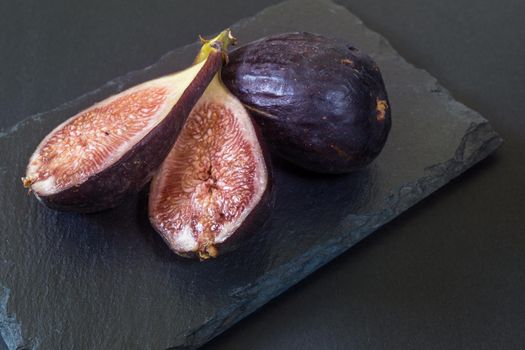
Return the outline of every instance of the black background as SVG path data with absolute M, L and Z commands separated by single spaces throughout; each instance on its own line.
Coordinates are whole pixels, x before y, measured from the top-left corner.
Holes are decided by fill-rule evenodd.
M 378 349 L 382 348 L 469 349 L 516 349 L 525 347 L 525 90 L 525 1 L 497 1 L 444 0 L 439 2 L 411 0 L 392 1 L 380 0 L 358 1 L 337 1 L 356 14 L 371 28 L 386 37 L 407 60 L 431 73 L 462 102 L 482 113 L 506 141 L 496 154 L 385 227 L 208 345 L 208 349 Z M 2 1 L 0 8 L 0 128 L 6 129 L 29 115 L 51 109 L 99 86 L 111 79 L 155 62 L 163 53 L 195 40 L 198 33 L 211 33 L 279 1 L 166 1 L 130 1 L 100 0 L 79 2 L 57 1 Z

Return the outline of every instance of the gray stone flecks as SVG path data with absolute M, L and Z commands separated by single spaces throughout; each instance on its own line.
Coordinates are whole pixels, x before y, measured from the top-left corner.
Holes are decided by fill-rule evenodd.
M 6 309 L 8 289 L 0 288 L 0 331 L 8 347 L 76 348 L 194 348 L 206 342 L 287 289 L 493 152 L 503 142 L 482 116 L 457 101 L 428 73 L 411 65 L 395 52 L 386 39 L 368 29 L 360 20 L 343 8 L 328 1 L 292 0 L 268 9 L 231 27 L 242 44 L 269 34 L 290 31 L 310 31 L 342 39 L 371 54 L 381 68 L 392 106 L 393 127 L 385 148 L 376 161 L 368 169 L 344 176 L 315 175 L 276 161 L 275 172 L 277 193 L 275 213 L 256 238 L 237 251 L 214 260 L 200 263 L 179 258 L 172 253 L 149 225 L 146 212 L 146 191 L 132 198 L 120 207 L 93 216 L 54 212 L 43 207 L 23 189 L 19 182 L 29 157 L 41 139 L 59 123 L 80 110 L 108 96 L 138 83 L 182 68 L 190 63 L 199 46 L 193 44 L 166 54 L 157 63 L 109 82 L 100 88 L 53 110 L 28 118 L 0 135 L 1 157 L 0 184 L 4 190 L 0 213 L 0 283 L 10 287 L 12 295 L 24 297 L 9 299 L 9 316 Z

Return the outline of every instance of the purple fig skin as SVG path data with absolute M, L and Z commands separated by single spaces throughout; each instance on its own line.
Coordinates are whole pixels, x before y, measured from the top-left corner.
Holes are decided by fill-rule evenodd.
M 228 65 L 222 69 L 222 77 L 225 84 L 241 101 L 251 113 L 256 123 L 260 126 L 266 140 L 275 154 L 301 167 L 320 173 L 346 173 L 363 167 L 370 163 L 382 150 L 391 127 L 391 109 L 384 83 L 379 68 L 369 56 L 355 48 L 316 34 L 301 32 L 276 35 L 258 40 L 231 52 Z
M 197 102 L 214 76 L 222 65 L 222 51 L 215 51 L 210 53 L 209 57 L 197 75 L 183 93 L 168 115 L 141 140 L 131 148 L 117 161 L 107 168 L 89 178 L 78 186 L 73 186 L 55 194 L 45 196 L 37 195 L 38 199 L 51 209 L 86 213 L 100 211 L 114 207 L 121 203 L 128 195 L 139 192 L 151 179 L 157 169 L 168 154 L 193 107 Z

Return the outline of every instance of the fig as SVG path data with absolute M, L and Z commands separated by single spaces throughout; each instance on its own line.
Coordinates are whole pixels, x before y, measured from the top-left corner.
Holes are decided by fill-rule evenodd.
M 251 113 L 273 152 L 283 158 L 303 168 L 322 173 L 345 173 L 366 166 L 380 153 L 386 141 L 391 125 L 391 109 L 384 83 L 378 66 L 368 55 L 352 46 L 342 44 L 335 40 L 311 33 L 295 32 L 266 37 L 230 52 L 228 65 L 222 69 L 222 77 L 225 84 L 241 101 Z
M 92 212 L 106 209 L 116 206 L 129 194 L 137 192 L 147 184 L 172 147 L 191 110 L 222 65 L 225 47 L 232 39 L 230 31 L 225 29 L 218 37 L 204 43 L 198 55 L 199 63 L 179 72 L 140 84 L 101 101 L 71 117 L 53 130 L 43 139 L 30 159 L 23 182 L 24 186 L 29 188 L 41 202 L 51 208 L 81 212 Z
M 257 130 L 248 113 L 239 100 L 228 91 L 217 74 L 191 112 L 174 146 L 151 182 L 149 197 L 149 216 L 151 224 L 175 253 L 184 257 L 197 257 L 203 260 L 232 249 L 239 244 L 230 243 L 246 240 L 246 234 L 253 235 L 253 230 L 271 208 L 271 195 L 270 166 Z

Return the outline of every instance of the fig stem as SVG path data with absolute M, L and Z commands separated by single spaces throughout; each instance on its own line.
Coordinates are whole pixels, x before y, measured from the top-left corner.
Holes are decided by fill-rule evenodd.
M 209 55 L 213 52 L 221 52 L 226 64 L 228 60 L 227 52 L 228 46 L 236 44 L 236 39 L 231 33 L 230 28 L 223 30 L 220 34 L 213 38 L 208 40 L 199 35 L 199 38 L 202 44 L 202 46 L 193 63 L 196 64 L 201 62 L 207 59 Z
M 204 247 L 197 252 L 198 257 L 201 261 L 206 260 L 210 258 L 216 258 L 218 255 L 218 251 L 217 249 L 213 244 L 209 244 Z

